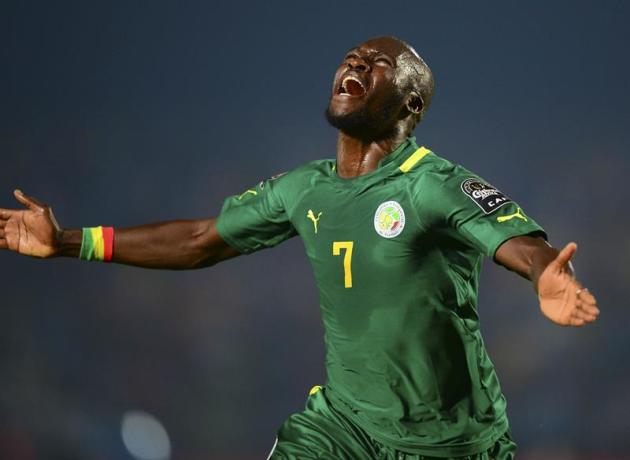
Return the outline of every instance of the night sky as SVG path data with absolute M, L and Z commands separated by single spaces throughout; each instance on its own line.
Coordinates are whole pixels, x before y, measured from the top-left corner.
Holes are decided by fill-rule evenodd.
M 545 227 L 554 246 L 577 240 L 576 270 L 579 277 L 598 297 L 602 313 L 597 325 L 580 330 L 554 326 L 539 313 L 535 293 L 527 282 L 488 261 L 481 278 L 480 309 L 482 331 L 506 395 L 512 430 L 524 459 L 624 458 L 630 447 L 630 383 L 627 285 L 630 278 L 630 212 L 626 212 L 630 141 L 630 3 L 620 1 L 368 2 L 50 2 L 4 1 L 0 7 L 0 207 L 19 207 L 11 193 L 16 187 L 50 204 L 63 228 L 106 225 L 119 227 L 170 219 L 216 217 L 224 199 L 272 175 L 314 159 L 335 157 L 336 133 L 324 119 L 334 71 L 348 49 L 375 35 L 395 35 L 413 45 L 433 70 L 437 90 L 425 120 L 416 129 L 417 142 L 484 177 L 522 205 L 526 212 Z M 309 387 L 324 382 L 322 329 L 315 285 L 301 242 L 295 238 L 276 248 L 195 272 L 157 271 L 60 259 L 41 261 L 3 252 L 0 256 L 0 459 L 133 460 L 121 438 L 121 420 L 127 411 L 145 411 L 161 421 L 171 439 L 173 460 L 251 460 L 265 457 L 284 418 L 302 409 Z

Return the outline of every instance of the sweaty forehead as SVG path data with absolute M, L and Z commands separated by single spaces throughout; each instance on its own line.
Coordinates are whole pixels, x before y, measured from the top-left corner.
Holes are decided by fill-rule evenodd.
M 359 45 L 357 48 L 367 51 L 372 51 L 386 54 L 395 59 L 400 55 L 409 51 L 408 47 L 403 43 L 391 37 L 380 37 L 378 38 L 371 39 Z

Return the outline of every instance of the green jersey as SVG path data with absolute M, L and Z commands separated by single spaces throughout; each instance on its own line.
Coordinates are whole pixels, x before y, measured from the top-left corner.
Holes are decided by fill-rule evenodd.
M 480 335 L 477 302 L 478 282 L 483 255 L 493 257 L 498 247 L 511 237 L 544 231 L 521 208 L 491 185 L 460 166 L 451 163 L 409 139 L 382 160 L 374 171 L 354 178 L 339 178 L 334 160 L 316 160 L 278 177 L 269 179 L 242 193 L 226 199 L 217 222 L 217 231 L 228 244 L 244 254 L 275 245 L 295 235 L 301 236 L 316 277 L 325 332 L 327 392 L 333 406 L 381 443 L 412 453 L 437 456 L 466 456 L 488 449 L 508 428 L 505 399 Z

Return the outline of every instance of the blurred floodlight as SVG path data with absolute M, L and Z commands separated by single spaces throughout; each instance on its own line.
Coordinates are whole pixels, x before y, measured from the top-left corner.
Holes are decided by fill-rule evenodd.
M 170 458 L 171 448 L 169 437 L 164 427 L 159 420 L 150 414 L 142 411 L 128 411 L 122 416 L 121 431 L 122 438 L 125 446 L 132 456 L 140 460 L 167 460 Z

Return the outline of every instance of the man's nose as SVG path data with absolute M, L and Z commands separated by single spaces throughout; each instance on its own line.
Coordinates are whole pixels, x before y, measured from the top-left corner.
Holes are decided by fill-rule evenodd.
M 347 64 L 349 69 L 354 70 L 361 72 L 369 72 L 371 69 L 370 65 L 364 60 L 359 58 L 353 58 L 349 60 L 348 60 Z

